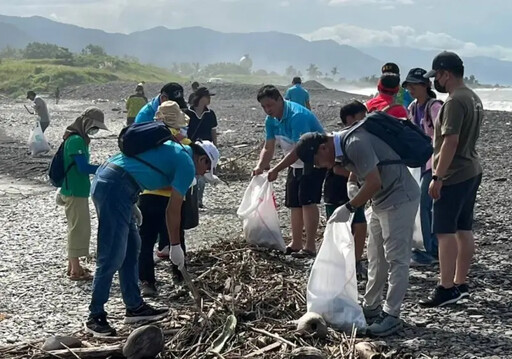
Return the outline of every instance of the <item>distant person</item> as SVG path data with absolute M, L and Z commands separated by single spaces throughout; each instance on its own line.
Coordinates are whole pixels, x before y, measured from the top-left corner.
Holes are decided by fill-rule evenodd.
M 459 299 L 469 296 L 468 275 L 475 249 L 473 232 L 474 208 L 478 189 L 482 179 L 482 168 L 476 146 L 484 114 L 482 102 L 476 93 L 467 87 L 464 82 L 464 64 L 457 54 L 445 51 L 437 55 L 433 60 L 432 69 L 424 77 L 434 77 L 434 87 L 438 92 L 450 94 L 439 112 L 439 119 L 434 125 L 434 162 L 432 168 L 433 174 L 429 192 L 434 201 L 433 208 L 433 231 L 437 236 L 439 244 L 440 282 L 429 297 L 419 302 L 424 306 L 433 307 L 456 303 Z
M 199 87 L 192 95 L 190 108 L 184 111 L 190 119 L 188 127 L 188 138 L 193 141 L 202 140 L 207 140 L 212 142 L 217 146 L 217 126 L 218 124 L 215 112 L 209 108 L 211 101 L 211 97 L 215 95 L 209 91 L 206 87 Z M 203 200 L 205 185 L 206 183 L 204 177 L 198 177 L 198 202 L 199 208 L 204 208 Z
M 378 84 L 378 95 L 365 103 L 369 113 L 376 111 L 383 111 L 395 117 L 405 119 L 408 117 L 407 109 L 402 105 L 395 102 L 395 96 L 398 92 L 400 87 L 400 78 L 397 74 L 388 72 L 381 75 Z
M 66 173 L 60 192 L 60 198 L 64 204 L 68 230 L 67 242 L 68 258 L 68 273 L 69 279 L 74 281 L 93 280 L 90 271 L 80 265 L 79 257 L 88 257 L 89 251 L 91 229 L 89 203 L 90 189 L 91 185 L 89 176 L 94 174 L 99 166 L 89 164 L 90 155 L 89 150 L 90 136 L 101 130 L 107 130 L 104 120 L 104 114 L 99 108 L 89 107 L 71 125 L 67 127 L 64 136 L 64 151 L 63 156 L 65 169 L 69 169 Z
M 294 77 L 292 81 L 292 86 L 287 91 L 285 95 L 285 99 L 299 104 L 305 107 L 311 111 L 309 92 L 302 87 L 302 81 L 300 77 Z
M 184 99 L 184 92 L 183 87 L 179 84 L 174 82 L 170 82 L 163 86 L 161 90 L 159 95 L 155 97 L 143 107 L 138 113 L 135 118 L 135 123 L 151 122 L 153 121 L 158 108 L 163 102 L 170 100 L 178 103 L 181 109 L 186 109 L 187 105 Z
M 271 85 L 265 85 L 258 91 L 257 99 L 266 114 L 265 123 L 265 142 L 257 165 L 253 171 L 253 175 L 259 175 L 269 168 L 268 181 L 275 181 L 282 170 L 287 169 L 287 176 L 285 192 L 285 206 L 291 210 L 291 221 L 292 241 L 286 249 L 286 254 L 312 257 L 316 257 L 316 239 L 319 221 L 319 212 L 318 205 L 321 201 L 322 193 L 322 186 L 325 176 L 325 169 L 315 169 L 310 173 L 304 173 L 303 162 L 295 155 L 294 148 L 301 135 L 308 132 L 325 132 L 316 116 L 308 109 L 292 101 L 284 100 L 278 89 Z M 286 155 L 276 166 L 270 169 L 270 163 L 273 158 L 275 150 L 278 143 Z M 303 229 L 306 233 L 306 242 L 303 246 Z
M 97 171 L 92 184 L 91 192 L 98 216 L 97 261 L 95 274 L 93 283 L 89 317 L 86 323 L 86 331 L 99 336 L 112 336 L 117 332 L 109 325 L 104 307 L 109 298 L 112 281 L 115 273 L 119 272 L 120 287 L 126 308 L 125 323 L 147 322 L 161 319 L 167 315 L 168 309 L 156 309 L 145 303 L 141 296 L 138 284 L 138 260 L 141 243 L 137 223 L 141 224 L 144 220 L 135 204 L 141 191 L 171 188 L 172 192 L 166 208 L 166 224 L 171 242 L 170 259 L 181 270 L 185 265 L 185 258 L 180 239 L 181 213 L 184 198 L 196 175 L 203 175 L 207 172 L 213 172 L 218 159 L 213 157 L 219 151 L 210 143 L 198 143 L 188 146 L 172 141 L 168 141 L 163 144 L 140 154 L 135 158 L 119 153 L 108 159 Z
M 402 105 L 407 109 L 414 99 L 413 98 L 408 91 L 408 90 L 401 87 L 398 92 L 395 96 L 395 102 Z M 387 73 L 394 73 L 400 76 L 400 70 L 397 64 L 390 62 L 383 65 L 381 70 L 382 74 Z
M 402 84 L 408 91 L 415 100 L 409 105 L 409 119 L 419 127 L 421 128 L 423 132 L 431 138 L 434 136 L 434 126 L 437 120 L 438 115 L 442 105 L 442 101 L 436 99 L 436 94 L 432 91 L 430 80 L 425 78 L 426 70 L 419 68 L 413 68 L 409 72 L 405 80 Z M 420 184 L 421 193 L 420 202 L 420 213 L 422 234 L 425 251 L 414 250 L 411 262 L 411 266 L 415 266 L 430 265 L 438 259 L 438 246 L 437 237 L 432 232 L 432 199 L 428 193 L 429 187 L 432 177 L 432 164 L 430 159 L 422 170 Z
M 194 81 L 191 85 L 191 89 L 192 91 L 189 96 L 188 101 L 189 106 L 192 105 L 193 98 L 194 94 L 200 86 L 200 84 L 196 81 Z
M 29 113 L 33 114 L 37 114 L 39 122 L 43 132 L 43 134 L 50 124 L 50 118 L 47 106 L 45 101 L 33 91 L 27 91 L 27 98 L 34 102 L 32 106 L 34 111 Z
M 135 94 L 131 95 L 126 101 L 127 117 L 127 125 L 133 124 L 137 115 L 142 108 L 147 104 L 148 100 L 145 95 L 143 86 L 140 82 L 136 87 Z
M 336 209 L 350 201 L 359 190 L 357 179 L 354 175 L 349 181 L 350 172 L 338 163 L 333 168 L 328 170 L 326 176 L 324 184 L 324 200 L 326 211 L 326 218 L 329 219 Z M 367 224 L 364 209 L 364 205 L 355 210 L 352 222 L 352 232 L 354 237 L 356 261 L 356 273 L 360 278 L 365 275 L 363 266 L 361 261 L 365 245 L 367 230 Z M 344 126 L 350 126 L 366 117 L 367 110 L 364 104 L 359 101 L 355 100 L 341 107 L 340 112 L 341 121 Z
M 55 91 L 55 98 L 56 104 L 58 104 L 60 99 L 60 90 L 58 86 Z

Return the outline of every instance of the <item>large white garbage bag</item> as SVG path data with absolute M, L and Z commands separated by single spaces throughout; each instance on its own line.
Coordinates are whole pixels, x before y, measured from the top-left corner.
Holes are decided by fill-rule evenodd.
M 243 230 L 247 241 L 252 244 L 260 246 L 279 250 L 285 252 L 286 246 L 282 237 L 272 184 L 268 182 L 265 176 L 254 176 L 245 192 L 241 203 L 236 214 L 243 220 Z
M 307 311 L 320 314 L 332 326 L 347 332 L 351 332 L 353 324 L 357 329 L 363 329 L 367 326 L 362 309 L 358 302 L 358 295 L 356 275 L 354 242 L 351 230 L 351 221 L 344 223 L 337 223 L 327 224 L 322 245 L 318 253 L 312 268 L 307 287 Z
M 39 122 L 38 121 L 36 126 L 31 132 L 28 141 L 28 145 L 32 156 L 50 151 L 50 147 L 48 142 L 45 137 Z
M 413 236 L 413 243 L 412 248 L 418 250 L 425 251 L 422 232 L 421 221 L 419 207 L 415 219 L 414 229 Z M 409 168 L 410 172 L 420 187 L 421 175 L 421 168 Z

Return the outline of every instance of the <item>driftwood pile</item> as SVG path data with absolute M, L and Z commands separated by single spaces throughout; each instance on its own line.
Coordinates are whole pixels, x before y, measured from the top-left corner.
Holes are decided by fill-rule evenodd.
M 164 348 L 160 358 L 342 358 L 356 358 L 356 331 L 348 335 L 329 329 L 325 338 L 319 339 L 314 335 L 297 332 L 297 320 L 306 312 L 306 285 L 310 261 L 300 261 L 286 257 L 279 253 L 255 248 L 249 248 L 242 238 L 237 237 L 192 254 L 188 270 L 201 297 L 199 303 L 193 299 L 185 283 L 169 297 L 168 304 L 171 309 L 169 317 L 155 324 L 164 332 Z M 82 348 L 65 348 L 55 352 L 41 351 L 41 342 L 8 347 L 0 349 L 0 357 L 12 359 L 31 358 L 111 358 L 122 357 L 122 346 L 126 341 L 127 336 L 104 339 L 88 337 L 81 333 L 74 334 L 82 340 Z

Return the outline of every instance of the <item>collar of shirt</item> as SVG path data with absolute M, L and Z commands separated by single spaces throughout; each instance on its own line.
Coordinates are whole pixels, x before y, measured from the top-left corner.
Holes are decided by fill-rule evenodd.
M 287 120 L 290 115 L 290 101 L 286 100 L 284 100 L 283 110 L 283 114 L 281 119 L 277 119 L 280 121 L 282 121 Z
M 152 100 L 151 105 L 152 107 L 155 112 L 156 113 L 158 109 L 158 108 L 160 105 L 160 95 L 158 95 Z
M 341 135 L 342 134 L 334 132 L 336 133 L 333 133 L 334 141 L 335 152 L 335 156 L 337 159 L 343 156 L 343 153 L 341 145 Z
M 206 114 L 210 112 L 210 109 L 207 107 L 205 107 L 205 109 L 201 115 L 200 117 L 195 110 L 193 109 L 195 108 L 189 107 L 189 111 L 193 112 L 198 119 L 200 119 Z

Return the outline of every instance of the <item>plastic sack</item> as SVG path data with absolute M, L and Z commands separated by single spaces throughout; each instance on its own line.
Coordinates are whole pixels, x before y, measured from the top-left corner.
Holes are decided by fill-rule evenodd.
M 419 207 L 418 205 L 418 210 L 415 219 L 412 248 L 418 250 L 425 251 L 425 250 L 421 225 L 421 220 Z M 421 168 L 408 168 L 411 174 L 414 178 L 420 187 L 421 175 Z
M 311 271 L 307 287 L 307 311 L 320 314 L 331 326 L 349 333 L 354 325 L 358 329 L 366 329 L 366 323 L 362 309 L 358 302 L 358 293 L 356 275 L 356 267 L 354 242 L 351 230 L 351 221 L 344 223 L 332 223 L 327 225 L 322 245 L 317 255 Z
M 286 248 L 280 229 L 279 221 L 272 184 L 263 176 L 254 176 L 245 192 L 241 203 L 237 211 L 237 215 L 243 220 L 243 229 L 246 240 L 250 243 L 255 245 L 279 250 L 284 252 Z
M 28 141 L 28 145 L 32 156 L 36 155 L 50 151 L 50 147 L 48 142 L 45 137 L 39 122 L 38 121 L 36 126 L 31 132 Z

